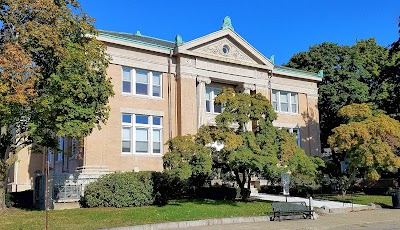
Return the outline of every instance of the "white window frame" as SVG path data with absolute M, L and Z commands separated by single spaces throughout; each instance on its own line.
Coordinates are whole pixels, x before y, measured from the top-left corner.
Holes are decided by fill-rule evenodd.
M 121 153 L 124 155 L 134 154 L 141 155 L 163 155 L 163 147 L 162 143 L 163 143 L 163 116 L 158 116 L 143 114 L 121 113 L 121 122 L 122 126 L 121 129 Z M 145 153 L 141 152 L 136 152 L 136 128 L 143 128 L 148 130 L 148 136 L 147 140 L 148 144 L 148 152 Z M 122 149 L 123 146 L 122 141 L 128 141 L 123 139 L 123 128 L 130 128 L 130 152 L 123 152 Z M 154 137 L 153 134 L 154 130 L 160 130 L 160 153 L 154 153 L 153 150 Z M 140 115 L 144 116 L 148 116 L 148 124 L 144 124 L 136 123 L 136 116 L 140 116 Z M 131 123 L 126 123 L 122 121 L 123 115 L 131 115 Z M 154 117 L 160 117 L 160 125 L 153 124 Z
M 121 78 L 121 91 L 123 95 L 133 95 L 141 97 L 160 98 L 164 97 L 163 96 L 163 74 L 160 72 L 152 71 L 141 69 L 136 69 L 131 67 L 123 66 L 122 65 Z M 148 78 L 147 87 L 147 95 L 141 94 L 137 94 L 136 91 L 136 71 L 142 71 L 147 72 L 147 80 Z M 130 76 L 130 84 L 131 92 L 124 92 L 123 84 L 124 82 L 123 76 L 124 72 L 124 68 L 125 69 L 129 70 Z M 156 73 L 160 75 L 160 85 L 153 85 L 153 77 Z M 160 88 L 160 96 L 153 96 L 153 86 L 159 86 Z
M 210 89 L 210 111 L 207 111 L 207 107 L 204 109 L 206 109 L 206 113 L 213 114 L 220 114 L 220 112 L 215 112 L 215 98 L 217 95 L 215 93 L 216 90 L 220 91 L 223 89 L 219 87 L 210 86 L 206 86 L 206 94 L 204 95 L 207 95 L 207 89 Z M 222 113 L 223 109 L 221 106 L 221 111 Z M 204 99 L 207 101 L 207 98 Z
M 298 93 L 294 92 L 284 91 L 276 90 L 272 90 L 271 101 L 272 107 L 274 103 L 277 103 L 277 109 L 274 108 L 275 111 L 280 113 L 295 114 L 299 114 L 299 100 Z M 283 93 L 287 93 L 288 95 L 288 110 L 290 111 L 282 111 L 281 108 L 281 102 L 280 100 L 281 92 Z M 296 110 L 298 111 L 292 111 L 292 105 L 296 105 Z M 292 100 L 292 95 L 295 96 L 296 101 L 295 104 Z M 273 100 L 273 95 L 275 95 L 275 99 L 277 100 Z

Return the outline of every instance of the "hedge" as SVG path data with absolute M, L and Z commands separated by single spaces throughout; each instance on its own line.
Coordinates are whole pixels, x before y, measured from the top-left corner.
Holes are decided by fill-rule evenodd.
M 86 186 L 83 199 L 81 201 L 82 206 L 87 207 L 117 207 L 117 208 L 149 205 L 153 203 L 154 198 L 153 193 L 153 184 L 150 172 L 127 172 L 123 173 L 118 173 L 108 174 L 101 177 L 96 181 Z

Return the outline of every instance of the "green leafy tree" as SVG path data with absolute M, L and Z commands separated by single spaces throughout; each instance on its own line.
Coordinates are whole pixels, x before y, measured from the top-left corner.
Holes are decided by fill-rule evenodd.
M 326 167 L 322 159 L 318 157 L 309 157 L 297 144 L 295 135 L 283 129 L 277 131 L 278 149 L 276 159 L 270 158 L 263 175 L 274 183 L 280 181 L 281 173 L 290 173 L 291 177 L 291 187 L 299 191 L 302 190 L 313 190 L 319 187 L 317 180 L 318 180 L 320 173 L 320 167 Z
M 353 104 L 344 107 L 339 110 L 339 116 L 343 117 L 347 122 L 333 129 L 333 133 L 328 140 L 331 148 L 337 147 L 340 152 L 344 153 L 345 157 L 349 163 L 348 170 L 350 177 L 345 189 L 347 189 L 359 173 L 364 176 L 369 180 L 379 180 L 381 171 L 391 171 L 400 167 L 400 159 L 394 153 L 400 146 L 400 122 L 382 113 L 373 113 L 367 104 Z
M 330 43 L 326 42 L 316 45 L 310 47 L 308 51 L 295 54 L 286 65 L 293 68 L 301 69 L 313 72 L 324 71 L 324 76 L 319 86 L 319 103 L 318 105 L 320 113 L 321 141 L 323 146 L 328 146 L 327 140 L 328 136 L 332 134 L 332 129 L 340 125 L 342 121 L 337 115 L 338 110 L 346 105 L 354 103 L 370 103 L 376 108 L 383 108 L 393 84 L 384 76 L 385 66 L 389 65 L 393 60 L 389 55 L 389 50 L 377 44 L 374 38 L 363 40 L 357 40 L 355 45 L 351 46 L 341 46 L 335 43 Z
M 400 91 L 400 77 L 399 79 L 400 73 L 400 15 L 399 17 L 399 39 L 395 42 L 391 44 L 389 52 L 391 61 L 389 65 L 385 68 L 383 76 L 389 82 L 387 91 L 388 95 L 385 99 L 381 101 L 380 108 L 386 111 L 389 115 L 397 120 L 400 120 L 400 108 L 398 105 L 399 99 L 400 101 L 400 96 L 398 92 Z
M 250 188 L 251 176 L 260 174 L 268 159 L 273 153 L 265 145 L 269 144 L 270 140 L 257 137 L 258 133 L 262 133 L 264 136 L 269 136 L 268 132 L 272 129 L 262 129 L 261 126 L 265 127 L 272 126 L 272 121 L 278 117 L 268 100 L 262 94 L 249 95 L 251 94 L 236 93 L 230 88 L 224 88 L 216 97 L 215 101 L 223 105 L 224 111 L 216 117 L 217 129 L 222 130 L 224 134 L 221 139 L 215 139 L 215 141 L 223 143 L 225 147 L 220 154 L 220 158 L 229 166 L 229 170 L 233 172 L 236 180 L 241 190 L 242 199 L 247 199 L 248 195 L 247 192 Z M 247 130 L 248 122 L 261 122 L 256 131 Z M 235 123 L 239 127 L 233 127 Z
M 105 122 L 108 117 L 108 98 L 113 95 L 111 82 L 106 76 L 106 70 L 109 60 L 105 52 L 105 46 L 95 38 L 97 32 L 93 25 L 93 21 L 80 7 L 78 1 L 63 0 L 59 1 L 47 0 L 5 0 L 0 2 L 0 54 L 0 125 L 1 129 L 0 150 L 0 209 L 4 208 L 4 200 L 5 182 L 9 168 L 17 159 L 17 155 L 19 150 L 33 143 L 38 147 L 46 146 L 56 150 L 58 136 L 67 136 L 79 139 L 90 134 L 95 126 Z
M 242 199 L 247 199 L 249 194 L 251 178 L 253 176 L 263 175 L 272 180 L 278 181 L 281 173 L 286 172 L 291 170 L 300 175 L 306 175 L 315 178 L 317 165 L 296 144 L 296 140 L 293 134 L 289 134 L 286 130 L 280 130 L 272 126 L 272 121 L 276 119 L 277 115 L 268 100 L 263 95 L 259 94 L 249 95 L 251 94 L 236 93 L 232 88 L 224 88 L 215 99 L 216 102 L 222 104 L 224 108 L 223 112 L 216 117 L 216 126 L 204 126 L 199 129 L 196 141 L 203 145 L 210 143 L 218 143 L 224 146 L 220 151 L 214 151 L 215 167 L 223 168 L 225 172 L 233 172 L 235 179 L 241 190 Z M 253 124 L 253 131 L 247 128 L 249 123 Z
M 211 150 L 210 148 L 195 142 L 195 137 L 192 135 L 187 135 L 183 136 L 178 136 L 167 141 L 169 150 L 163 157 L 164 170 L 174 176 L 182 180 L 190 179 L 191 184 L 196 188 L 202 186 L 207 179 L 211 176 L 212 172 L 212 167 Z

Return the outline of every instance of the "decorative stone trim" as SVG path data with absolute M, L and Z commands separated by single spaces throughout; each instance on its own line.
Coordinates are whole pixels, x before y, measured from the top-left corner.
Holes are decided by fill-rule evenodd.
M 207 83 L 205 84 L 210 84 L 211 83 L 211 79 L 207 77 L 199 76 L 198 75 L 196 79 L 198 83 L 203 82 Z
M 131 108 L 121 107 L 120 110 L 120 112 L 124 113 L 141 114 L 155 116 L 164 116 L 164 112 L 162 111 L 151 110 L 139 109 Z

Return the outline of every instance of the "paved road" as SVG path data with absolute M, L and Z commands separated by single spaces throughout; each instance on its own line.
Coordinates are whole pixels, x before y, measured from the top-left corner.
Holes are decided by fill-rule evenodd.
M 380 210 L 366 211 L 338 214 L 330 214 L 321 216 L 316 220 L 289 220 L 280 222 L 276 221 L 272 222 L 245 223 L 228 225 L 222 225 L 206 226 L 186 228 L 192 230 L 244 230 L 242 229 L 251 230 L 261 230 L 270 229 L 293 230 L 291 229 L 300 230 L 332 230 L 336 229 L 361 230 L 373 230 L 378 229 L 389 230 L 400 229 L 400 210 L 390 209 L 382 209 Z

